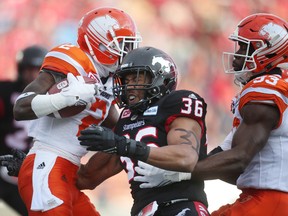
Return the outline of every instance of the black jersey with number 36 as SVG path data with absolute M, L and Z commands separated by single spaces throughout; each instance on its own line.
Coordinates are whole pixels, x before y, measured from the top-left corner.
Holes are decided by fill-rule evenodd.
M 127 109 L 122 110 L 119 120 L 115 129 L 116 134 L 125 136 L 132 139 L 146 143 L 150 146 L 160 147 L 167 145 L 167 135 L 170 123 L 177 117 L 187 117 L 196 120 L 202 128 L 202 134 L 200 146 L 199 161 L 207 156 L 206 131 L 205 119 L 207 106 L 203 98 L 191 91 L 185 90 L 172 91 L 173 92 L 157 101 L 142 113 L 133 114 Z M 138 182 L 133 181 L 133 179 L 137 174 L 133 168 L 137 165 L 137 161 L 126 157 L 121 157 L 121 161 L 128 175 L 129 182 L 131 186 L 131 192 L 134 200 L 134 204 L 132 208 L 132 215 L 134 215 L 147 205 L 153 201 L 157 201 L 160 203 L 176 199 L 188 198 L 194 201 L 199 201 L 207 206 L 207 200 L 204 191 L 204 182 L 202 181 L 189 180 L 171 184 L 166 186 L 149 189 L 141 189 Z

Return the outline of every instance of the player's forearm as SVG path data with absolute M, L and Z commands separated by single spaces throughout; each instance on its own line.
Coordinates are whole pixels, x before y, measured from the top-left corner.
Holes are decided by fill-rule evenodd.
M 93 189 L 107 179 L 117 174 L 123 169 L 120 163 L 119 157 L 115 155 L 106 154 L 101 152 L 97 152 L 99 153 L 94 154 L 85 165 L 81 165 L 78 171 L 77 187 L 80 189 Z
M 218 153 L 198 162 L 196 165 L 192 174 L 193 178 L 201 179 L 206 180 L 216 179 L 220 179 L 225 181 L 225 179 L 231 179 L 236 178 L 244 171 L 245 167 L 242 158 L 241 153 L 237 154 L 234 154 L 235 150 L 234 148 L 233 150 L 229 150 Z
M 86 166 L 81 164 L 81 165 L 78 171 L 77 176 L 76 186 L 81 190 L 88 189 L 92 190 L 93 189 L 97 186 L 91 177 L 89 172 L 86 171 L 85 167 Z
M 192 172 L 196 164 L 198 159 L 198 155 L 192 149 L 189 145 L 182 144 L 180 145 L 175 145 L 167 146 L 159 148 L 150 148 L 150 153 L 147 162 L 148 163 L 154 166 L 156 166 L 163 169 L 182 172 Z
M 112 129 L 114 128 L 117 122 L 119 117 L 119 113 L 116 108 L 115 105 L 111 105 L 107 118 L 101 123 L 101 127 L 102 126 Z
M 25 88 L 22 94 L 18 97 L 13 109 L 14 118 L 17 120 L 25 120 L 36 119 L 37 117 L 31 106 L 31 103 L 34 97 L 39 94 L 44 95 L 45 95 L 48 90 L 55 82 L 53 76 L 48 73 L 40 73 L 40 75 Z
M 37 95 L 35 94 L 28 96 L 24 98 L 22 98 L 17 101 L 16 102 L 13 109 L 13 114 L 15 119 L 18 120 L 27 120 L 36 119 L 37 117 L 31 107 L 31 103 L 32 99 Z

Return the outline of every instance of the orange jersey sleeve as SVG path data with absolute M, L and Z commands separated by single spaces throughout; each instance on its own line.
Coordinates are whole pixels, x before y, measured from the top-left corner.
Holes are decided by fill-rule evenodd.
M 67 75 L 67 73 L 72 73 L 76 76 L 78 75 L 87 76 L 88 73 L 91 73 L 96 74 L 95 67 L 94 67 L 92 62 L 86 54 L 77 46 L 70 44 L 62 44 L 62 45 L 55 47 L 49 51 L 44 60 L 41 69 L 43 68 L 59 72 L 64 74 Z

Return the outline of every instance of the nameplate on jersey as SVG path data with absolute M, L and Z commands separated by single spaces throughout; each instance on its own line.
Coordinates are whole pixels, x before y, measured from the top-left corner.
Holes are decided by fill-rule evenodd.
M 158 111 L 158 106 L 153 106 L 155 107 L 151 107 L 144 112 L 143 115 L 144 116 L 149 116 L 156 115 Z
M 145 125 L 145 121 L 143 120 L 141 120 L 134 123 L 128 124 L 123 125 L 123 129 L 122 129 L 123 131 L 132 130 L 136 128 L 141 127 Z
M 100 97 L 101 96 L 107 99 L 108 101 L 110 98 L 111 97 L 113 96 L 111 95 L 107 92 L 103 91 L 100 93 Z

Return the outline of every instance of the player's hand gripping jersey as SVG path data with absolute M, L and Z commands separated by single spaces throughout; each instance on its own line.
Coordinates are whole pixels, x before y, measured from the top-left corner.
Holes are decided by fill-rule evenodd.
M 109 77 L 105 84 L 107 91 L 96 97 L 96 102 L 80 113 L 72 117 L 62 119 L 58 119 L 48 116 L 42 117 L 33 121 L 30 128 L 29 135 L 34 137 L 37 148 L 48 148 L 52 147 L 54 152 L 55 150 L 59 150 L 60 155 L 76 164 L 80 164 L 80 158 L 87 152 L 86 149 L 79 145 L 77 138 L 79 131 L 87 127 L 91 124 L 100 124 L 107 117 L 109 109 L 113 100 L 112 92 L 108 92 L 112 84 L 112 79 Z M 105 69 L 94 61 L 78 47 L 70 44 L 63 44 L 51 50 L 46 56 L 43 63 L 42 68 L 44 72 L 49 71 L 59 72 L 65 76 L 69 73 L 73 73 L 76 76 L 87 76 L 96 80 L 99 85 L 103 84 L 98 74 L 107 75 L 108 77 L 109 72 L 105 71 Z
M 177 117 L 186 117 L 191 118 L 197 121 L 201 127 L 202 133 L 199 156 L 200 160 L 206 157 L 207 153 L 206 138 L 206 127 L 205 123 L 206 107 L 204 100 L 195 93 L 191 91 L 182 90 L 180 91 L 175 91 L 166 96 L 165 96 L 151 106 L 142 113 L 131 113 L 129 109 L 122 110 L 119 120 L 115 129 L 116 134 L 125 136 L 138 141 L 142 141 L 150 146 L 156 147 L 167 146 L 167 131 L 168 133 L 170 123 Z M 134 169 L 138 162 L 126 157 L 121 157 L 121 161 L 128 175 L 128 179 L 131 185 L 133 200 L 134 198 L 134 204 L 132 210 L 132 216 L 137 213 L 147 205 L 153 201 L 157 201 L 160 203 L 171 200 L 184 198 L 202 202 L 203 204 L 207 205 L 206 195 L 203 193 L 204 183 L 203 181 L 197 181 L 190 180 L 174 183 L 166 186 L 150 189 L 142 189 L 138 186 L 142 183 L 132 180 L 137 174 Z
M 287 131 L 288 125 L 288 116 L 287 105 L 288 87 L 287 82 L 278 75 L 263 75 L 252 80 L 245 85 L 233 108 L 235 110 L 233 126 L 234 130 L 239 125 L 242 119 L 239 113 L 243 107 L 248 103 L 258 103 L 274 105 L 278 107 L 280 115 L 280 120 L 276 128 L 272 131 L 266 144 L 263 149 L 256 154 L 245 170 L 240 176 L 237 181 L 237 186 L 242 189 L 247 188 L 275 189 L 281 191 L 288 192 L 288 171 L 286 168 L 288 164 L 288 135 Z

